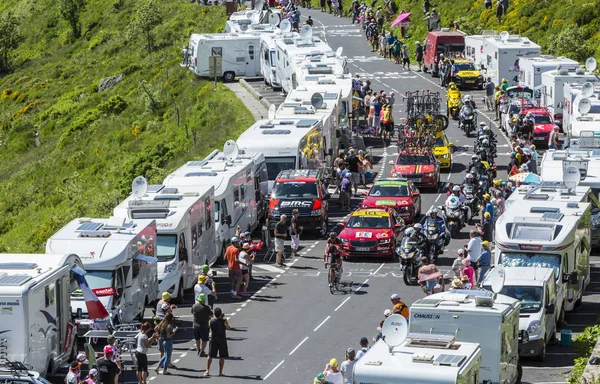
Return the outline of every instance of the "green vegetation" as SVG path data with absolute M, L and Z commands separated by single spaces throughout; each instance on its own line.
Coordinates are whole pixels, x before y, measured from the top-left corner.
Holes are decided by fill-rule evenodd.
M 582 376 L 591 354 L 600 336 L 600 324 L 590 326 L 586 327 L 582 333 L 575 337 L 573 343 L 577 356 L 574 361 L 574 368 L 568 380 L 569 383 L 576 384 L 582 383 Z
M 160 183 L 167 174 L 187 160 L 200 157 L 221 146 L 226 139 L 233 138 L 253 123 L 253 118 L 233 93 L 221 85 L 214 92 L 212 82 L 199 79 L 188 70 L 180 67 L 181 50 L 193 32 L 217 32 L 223 29 L 226 18 L 224 7 L 206 7 L 185 1 L 151 0 L 87 0 L 79 18 L 81 37 L 76 38 L 71 22 L 64 19 L 59 5 L 67 0 L 5 0 L 0 3 L 0 65 L 5 57 L 10 59 L 10 71 L 0 75 L 0 223 L 0 252 L 43 252 L 46 239 L 67 222 L 76 217 L 107 217 L 116 203 L 128 194 L 132 180 L 139 175 L 147 177 L 150 183 Z M 10 10 L 19 24 L 22 40 L 18 50 L 5 50 L 4 21 Z M 111 89 L 99 93 L 100 79 L 121 75 L 123 79 Z M 155 14 L 160 15 L 161 23 L 156 22 Z

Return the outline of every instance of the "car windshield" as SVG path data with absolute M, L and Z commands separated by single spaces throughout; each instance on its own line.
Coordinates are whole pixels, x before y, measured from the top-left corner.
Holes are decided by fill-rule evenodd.
M 445 137 L 439 137 L 434 139 L 434 147 L 445 147 L 446 145 L 444 138 Z
M 408 186 L 404 185 L 384 185 L 386 186 L 378 185 L 374 185 L 370 191 L 368 196 L 380 196 L 403 197 L 409 197 Z
M 85 275 L 86 282 L 91 289 L 96 289 L 112 287 L 113 285 L 112 281 L 113 279 L 113 271 L 88 271 Z
M 518 98 L 531 99 L 533 96 L 533 91 L 529 89 L 528 89 L 517 88 L 512 90 L 508 89 L 507 92 L 507 96 L 512 99 L 514 98 Z
M 500 263 L 506 267 L 528 267 L 549 268 L 553 268 L 557 279 L 561 276 L 560 272 L 561 262 L 561 256 L 552 254 L 541 254 L 533 253 L 529 254 L 521 253 L 506 253 L 502 252 L 500 256 Z
M 357 215 L 350 218 L 347 224 L 347 228 L 390 228 L 390 221 L 389 216 L 359 216 Z
M 399 155 L 396 161 L 396 164 L 402 165 L 421 164 L 432 164 L 432 158 L 426 155 Z
M 519 104 L 511 104 L 509 107 L 508 113 L 514 115 L 516 115 L 520 113 L 521 109 L 521 105 Z
M 174 259 L 177 247 L 177 235 L 172 235 L 158 234 L 156 242 L 157 254 L 157 258 L 159 262 L 165 262 Z
M 298 182 L 278 182 L 273 189 L 273 199 L 300 198 L 311 198 L 313 199 L 318 198 L 318 193 L 316 183 Z
M 521 304 L 520 313 L 537 313 L 541 309 L 542 303 L 542 287 L 520 286 L 504 286 L 500 293 L 501 294 L 520 300 Z
M 476 70 L 476 69 L 472 63 L 460 63 L 454 65 L 455 71 L 456 72 L 469 70 L 470 71 Z
M 536 125 L 537 124 L 552 124 L 552 121 L 550 116 L 548 115 L 535 115 L 535 114 L 531 116 L 533 116 Z

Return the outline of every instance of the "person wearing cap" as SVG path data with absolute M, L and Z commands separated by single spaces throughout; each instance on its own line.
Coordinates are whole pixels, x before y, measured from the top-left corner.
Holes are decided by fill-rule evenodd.
M 207 304 L 206 293 L 199 293 L 196 297 L 196 303 L 192 306 L 191 311 L 193 318 L 193 327 L 194 337 L 197 353 L 200 357 L 206 357 L 205 349 L 209 339 L 209 322 L 213 314 L 213 312 Z
M 460 277 L 452 280 L 451 285 L 452 286 L 451 290 L 458 290 L 463 289 L 462 281 L 461 281 Z
M 212 289 L 208 286 L 208 278 L 204 275 L 202 274 L 198 276 L 197 284 L 194 287 L 194 297 L 197 298 L 200 294 L 204 294 L 205 300 L 204 304 L 209 306 L 209 298 L 213 293 Z
M 282 254 L 284 251 L 285 244 L 285 240 L 288 234 L 287 226 L 286 223 L 287 219 L 287 215 L 282 214 L 274 229 L 276 258 L 276 265 L 280 267 L 286 266 L 282 261 Z
M 87 378 L 82 382 L 85 384 L 96 384 L 97 379 L 98 371 L 96 368 L 92 368 L 89 372 Z
M 466 249 L 467 253 L 467 257 L 464 259 L 469 261 L 470 266 L 472 267 L 475 274 L 475 280 L 471 281 L 474 282 L 477 278 L 477 261 L 481 255 L 481 244 L 482 240 L 480 236 L 479 237 L 479 232 L 475 230 L 470 230 L 470 239 Z M 465 265 L 464 260 L 463 261 L 463 265 Z
M 548 149 L 556 149 L 554 150 L 560 149 L 559 139 L 559 135 L 560 129 L 558 125 L 554 125 L 552 132 L 550 132 L 548 142 Z
M 242 283 L 243 283 L 241 295 L 243 296 L 247 296 L 249 295 L 247 291 L 249 283 L 249 270 L 255 258 L 255 252 L 250 251 L 251 247 L 251 243 L 247 241 L 242 244 L 242 250 L 239 257 L 242 274 Z
M 240 249 L 239 248 L 239 240 L 236 236 L 231 239 L 231 244 L 226 248 L 225 255 L 228 264 L 230 285 L 231 291 L 231 297 L 235 299 L 239 299 L 241 297 L 237 295 L 242 279 L 242 275 L 240 263 L 239 258 Z
M 300 229 L 298 217 L 299 217 L 299 209 L 292 209 L 292 217 L 290 221 L 290 227 L 291 249 L 291 257 L 295 257 L 299 247 L 300 235 L 301 229 Z
M 161 295 L 161 300 L 158 301 L 156 309 L 156 318 L 158 322 L 162 321 L 167 313 L 172 312 L 173 309 L 178 308 L 174 305 L 171 305 L 170 302 L 172 297 L 170 292 L 165 291 Z
M 406 318 L 407 319 L 409 319 L 409 311 L 408 307 L 402 300 L 398 294 L 393 294 L 390 299 L 393 305 L 392 312 L 392 314 L 399 314 Z
M 114 353 L 113 348 L 109 345 L 105 345 L 103 352 L 103 357 L 99 358 L 96 362 L 96 368 L 98 372 L 96 383 L 99 384 L 115 384 L 118 376 L 121 372 L 121 365 L 120 360 L 113 361 Z M 165 316 L 172 316 L 170 313 Z
M 463 276 L 462 274 L 461 281 L 462 289 L 471 289 L 473 286 L 474 285 L 470 282 L 469 277 L 468 275 L 464 274 Z M 468 267 L 464 269 L 467 270 L 467 271 L 472 269 L 472 267 Z
M 135 353 L 137 364 L 136 375 L 138 380 L 138 384 L 146 384 L 147 380 L 148 370 L 148 365 L 147 352 L 149 347 L 156 341 L 158 341 L 159 335 L 158 333 L 154 333 L 150 338 L 147 334 L 152 327 L 149 322 L 145 322 L 141 327 L 138 333 L 135 337 L 136 343 L 137 344 L 136 348 Z
M 79 384 L 80 382 L 79 378 L 81 373 L 81 368 L 80 370 L 81 363 L 77 361 L 73 361 L 70 365 L 69 367 L 69 371 L 65 379 L 65 383 L 68 384 Z
M 464 254 L 465 253 L 464 249 L 459 249 L 457 254 L 457 258 L 454 260 L 451 268 L 454 274 L 454 278 L 460 278 L 461 274 L 461 272 L 464 267 L 461 261 L 465 259 Z
M 356 362 L 356 351 L 352 348 L 347 348 L 345 355 L 345 359 L 342 363 L 340 368 L 343 378 L 343 384 L 353 384 L 354 382 L 353 368 Z
M 317 374 L 313 382 L 313 384 L 326 384 L 328 383 L 323 372 L 319 372 L 321 373 Z
M 163 368 L 162 375 L 170 375 L 168 369 L 170 366 L 173 347 L 173 337 L 177 331 L 177 327 L 175 327 L 174 322 L 173 314 L 168 312 L 165 317 L 155 328 L 155 332 L 159 334 L 160 342 L 163 346 L 164 354 L 159 361 L 157 367 L 156 365 L 155 370 L 158 374 L 161 367 Z
M 476 223 L 475 225 L 478 232 L 482 239 L 482 240 L 493 241 L 493 222 L 491 216 L 489 212 L 484 212 L 483 221 L 482 223 Z
M 339 364 L 336 358 L 332 358 L 326 366 L 323 373 L 328 383 L 335 384 L 344 384 L 342 372 L 339 369 Z
M 388 319 L 387 318 L 392 315 L 392 311 L 389 309 L 385 309 L 384 312 L 384 319 Z
M 478 283 L 483 282 L 486 274 L 489 270 L 491 265 L 491 257 L 490 242 L 486 240 L 482 242 L 482 250 L 480 258 L 478 260 L 479 274 Z
M 215 272 L 211 270 L 208 264 L 203 264 L 202 269 L 201 275 L 206 276 L 205 285 L 211 289 L 212 293 L 208 297 L 208 302 L 210 307 L 213 308 L 214 304 L 217 299 L 217 294 L 216 285 L 213 278 L 215 276 Z

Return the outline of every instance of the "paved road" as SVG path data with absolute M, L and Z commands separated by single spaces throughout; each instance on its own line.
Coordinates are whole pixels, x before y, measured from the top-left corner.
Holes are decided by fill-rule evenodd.
M 302 240 L 300 256 L 290 261 L 287 268 L 277 268 L 270 264 L 255 265 L 255 276 L 259 279 L 250 285 L 251 298 L 237 302 L 229 298 L 225 268 L 217 266 L 218 304 L 228 314 L 233 329 L 228 333 L 231 358 L 225 364 L 225 378 L 211 377 L 212 381 L 223 383 L 240 383 L 257 380 L 273 383 L 309 383 L 332 356 L 341 361 L 348 346 L 357 349 L 360 336 L 372 337 L 385 308 L 390 307 L 389 296 L 396 292 L 409 304 L 424 295 L 419 288 L 404 286 L 398 264 L 376 260 L 361 260 L 346 263 L 344 281 L 349 282 L 345 291 L 331 296 L 328 290 L 326 274 L 322 263 L 324 240 L 307 238 Z M 424 89 L 439 90 L 436 79 L 431 79 L 428 75 L 406 70 L 372 54 L 358 27 L 350 25 L 348 20 L 313 11 L 303 10 L 303 15 L 313 14 L 316 32 L 322 32 L 333 49 L 343 45 L 345 54 L 349 59 L 351 72 L 373 80 L 373 89 L 394 90 L 399 96 L 407 91 Z M 173 377 L 151 375 L 150 380 L 157 384 L 167 384 L 175 379 L 182 384 L 201 377 L 204 372 L 205 358 L 198 358 L 193 348 L 191 329 L 187 328 L 179 332 L 176 339 L 174 361 L 179 369 L 171 370 Z M 545 363 L 536 363 L 524 360 L 524 381 L 534 383 L 563 383 L 572 366 L 573 349 L 556 346 L 550 346 Z M 594 257 L 593 282 L 579 312 L 567 315 L 568 328 L 577 333 L 593 321 L 600 310 L 599 284 L 600 258 Z M 460 182 L 464 176 L 465 165 L 471 155 L 468 146 L 473 144 L 473 139 L 467 138 L 453 122 L 446 133 L 459 149 L 454 155 L 455 162 L 451 171 L 442 175 L 442 182 Z M 377 159 L 376 170 L 387 176 L 397 152 L 396 146 L 384 147 L 377 146 L 372 149 Z M 467 231 L 463 229 L 463 238 L 452 241 L 438 263 L 443 270 L 448 270 L 456 251 L 467 243 Z M 423 210 L 443 203 L 442 197 L 437 193 L 423 193 Z M 192 326 L 188 306 L 182 306 L 175 311 L 183 327 Z M 507 142 L 500 138 L 498 164 L 506 165 L 508 148 Z M 343 220 L 345 216 L 334 205 L 330 214 L 332 224 Z M 396 109 L 402 109 L 401 98 L 397 97 Z M 474 91 L 475 100 L 481 100 L 481 92 Z M 151 362 L 156 362 L 157 352 L 150 355 Z M 217 374 L 217 367 L 213 365 L 212 374 Z M 189 294 L 186 302 L 191 302 L 192 298 Z

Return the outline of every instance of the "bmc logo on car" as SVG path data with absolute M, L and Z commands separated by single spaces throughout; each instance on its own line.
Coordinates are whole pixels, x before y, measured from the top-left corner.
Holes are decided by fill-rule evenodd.
M 313 201 L 282 201 L 280 204 L 280 208 L 309 208 L 313 205 Z

